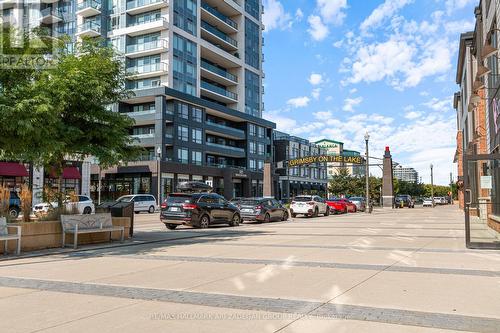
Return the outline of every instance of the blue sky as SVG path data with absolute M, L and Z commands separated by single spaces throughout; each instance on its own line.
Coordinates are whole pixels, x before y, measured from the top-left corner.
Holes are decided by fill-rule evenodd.
M 395 162 L 417 169 L 424 182 L 430 182 L 429 164 L 434 163 L 436 184 L 448 184 L 450 171 L 456 178 L 456 166 L 452 162 L 455 151 L 456 117 L 452 105 L 452 94 L 458 90 L 455 79 L 459 34 L 474 29 L 473 10 L 480 0 L 264 0 L 265 74 L 264 117 L 277 123 L 278 130 L 313 140 L 327 138 L 344 142 L 346 149 L 364 150 L 364 133 L 369 131 L 371 155 L 381 157 L 385 146 L 390 146 Z M 378 168 L 374 167 L 371 173 L 378 174 Z

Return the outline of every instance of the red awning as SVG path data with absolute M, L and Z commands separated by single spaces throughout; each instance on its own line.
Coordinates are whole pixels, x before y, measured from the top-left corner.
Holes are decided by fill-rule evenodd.
M 77 167 L 64 167 L 62 175 L 63 179 L 81 179 L 81 176 L 79 171 Z M 50 178 L 57 178 L 56 174 L 54 169 L 52 169 L 50 173 Z
M 0 176 L 22 177 L 27 177 L 29 176 L 28 171 L 27 171 L 25 166 L 19 163 L 11 162 L 0 162 Z

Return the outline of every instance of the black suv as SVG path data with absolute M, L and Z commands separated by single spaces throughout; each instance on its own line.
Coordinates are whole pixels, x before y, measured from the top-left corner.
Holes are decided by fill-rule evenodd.
M 172 230 L 176 229 L 178 225 L 187 225 L 199 228 L 206 228 L 212 224 L 228 224 L 231 226 L 239 226 L 241 219 L 239 208 L 229 202 L 223 197 L 214 193 L 176 193 L 169 195 L 161 205 L 160 219 L 165 224 L 168 229 Z
M 242 219 L 245 221 L 256 221 L 260 222 L 281 221 L 285 221 L 289 219 L 288 210 L 281 205 L 278 201 L 272 198 L 249 198 L 245 199 L 241 199 L 238 204 L 239 209 L 240 208 Z
M 397 195 L 395 199 L 395 207 L 398 208 L 408 207 L 409 208 L 414 208 L 415 204 L 415 203 L 411 196 L 409 195 Z

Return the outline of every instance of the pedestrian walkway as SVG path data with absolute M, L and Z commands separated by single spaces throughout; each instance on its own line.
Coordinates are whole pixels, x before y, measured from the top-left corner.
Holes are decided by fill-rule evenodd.
M 142 227 L 137 232 L 138 241 L 132 246 L 101 248 L 0 262 L 0 313 L 5 314 L 0 321 L 0 332 L 194 332 L 410 332 L 500 332 L 500 252 L 467 250 L 464 245 L 463 216 L 454 206 L 421 208 L 378 212 L 372 215 L 362 213 L 318 218 L 297 218 L 289 222 L 244 225 L 237 228 L 211 228 L 207 230 L 195 230 L 184 228 L 174 231 Z

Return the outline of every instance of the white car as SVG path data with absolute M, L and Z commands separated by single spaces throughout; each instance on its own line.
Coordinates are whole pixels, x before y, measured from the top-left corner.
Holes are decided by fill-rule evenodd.
M 307 216 L 316 217 L 320 214 L 327 216 L 330 214 L 330 209 L 325 200 L 318 196 L 310 195 L 302 195 L 294 198 L 290 206 L 291 216 L 295 218 L 298 214 Z
M 432 207 L 432 199 L 430 198 L 425 198 L 423 201 L 423 207 Z
M 136 214 L 140 212 L 147 212 L 153 214 L 158 208 L 157 204 L 156 199 L 153 195 L 145 194 L 140 194 L 136 195 L 126 195 L 121 197 L 117 199 L 117 202 L 134 202 L 134 211 Z
M 70 197 L 67 197 L 64 203 L 66 210 L 71 211 L 76 208 L 77 212 L 80 214 L 90 214 L 95 213 L 95 206 L 92 200 L 88 196 L 82 195 L 77 195 L 76 197 L 79 201 L 71 201 Z M 41 203 L 34 206 L 33 211 L 36 214 L 47 214 L 51 209 L 59 207 L 57 202 L 53 202 L 51 203 Z

